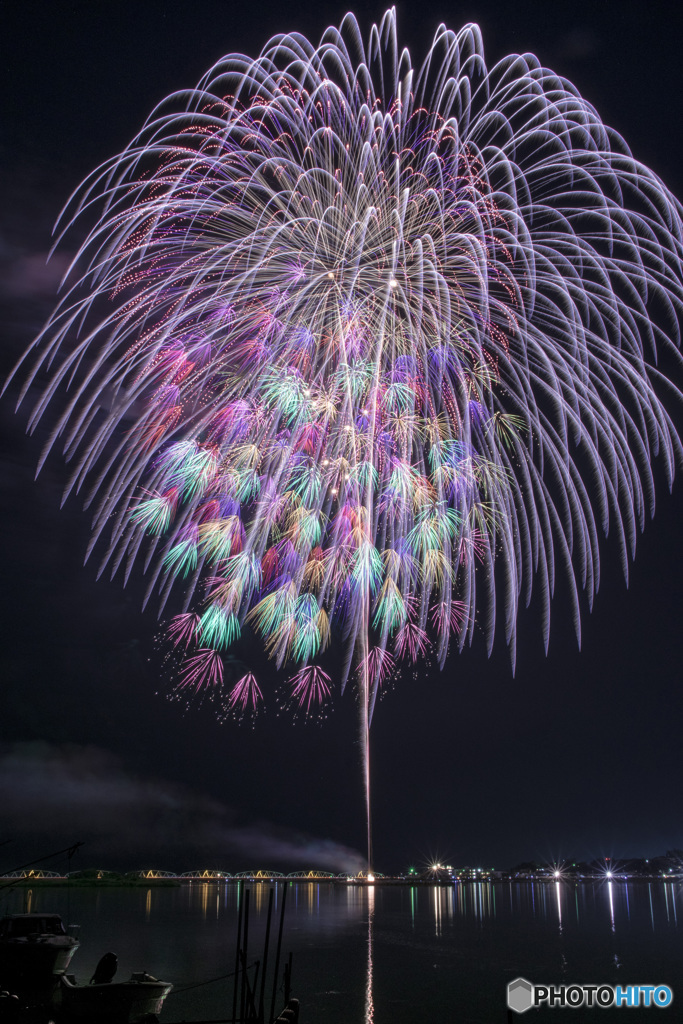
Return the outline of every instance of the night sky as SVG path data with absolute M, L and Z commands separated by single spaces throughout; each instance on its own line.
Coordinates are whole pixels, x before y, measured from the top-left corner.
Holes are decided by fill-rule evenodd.
M 96 561 L 83 565 L 90 521 L 76 498 L 59 508 L 67 471 L 55 454 L 35 482 L 34 470 L 49 427 L 47 419 L 32 438 L 25 435 L 27 409 L 14 416 L 15 386 L 0 403 L 3 438 L 1 462 L 0 830 L 2 868 L 83 839 L 78 866 L 242 869 L 307 865 L 343 869 L 361 865 L 366 833 L 356 706 L 350 693 L 338 699 L 323 726 L 306 725 L 267 713 L 254 726 L 218 723 L 209 707 L 186 711 L 165 699 L 155 609 L 141 610 L 144 580 L 139 572 L 124 590 L 120 580 L 96 579 Z M 652 855 L 683 844 L 680 668 L 682 660 L 683 473 L 669 496 L 661 473 L 656 516 L 641 538 L 627 589 L 613 542 L 604 541 L 602 583 L 592 615 L 584 605 L 582 649 L 579 653 L 561 584 L 553 607 L 550 652 L 545 658 L 537 606 L 520 614 L 515 675 L 503 642 L 487 660 L 482 637 L 439 672 L 407 671 L 377 707 L 371 731 L 375 864 L 389 872 L 438 858 L 507 867 L 521 860 Z M 337 3 L 263 7 L 212 0 L 37 2 L 6 3 L 1 16 L 0 287 L 3 379 L 51 310 L 69 247 L 45 267 L 52 224 L 70 193 L 93 167 L 125 146 L 156 102 L 175 89 L 192 87 L 216 59 L 233 50 L 255 56 L 273 33 L 298 29 L 315 41 L 328 24 L 338 23 L 347 8 Z M 418 65 L 440 20 L 456 30 L 469 20 L 481 24 L 489 65 L 511 51 L 532 51 L 548 66 L 568 77 L 680 198 L 683 194 L 679 36 L 669 21 L 679 5 L 601 0 L 591 3 L 482 2 L 459 5 L 432 3 L 399 4 L 399 33 Z M 383 8 L 362 3 L 354 8 L 365 31 Z M 675 413 L 683 431 L 683 406 Z

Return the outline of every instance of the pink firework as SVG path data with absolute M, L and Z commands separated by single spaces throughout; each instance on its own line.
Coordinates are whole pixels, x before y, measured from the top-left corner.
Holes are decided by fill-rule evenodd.
M 195 693 L 222 687 L 223 677 L 223 662 L 217 651 L 209 648 L 199 649 L 198 653 L 186 660 L 178 688 L 182 689 L 189 688 Z
M 305 709 L 306 714 L 309 714 L 316 704 L 323 707 L 330 695 L 330 677 L 317 666 L 306 666 L 293 676 L 289 681 L 292 686 L 291 697 L 297 701 L 299 709 Z
M 449 628 L 451 632 L 459 635 L 467 620 L 467 611 L 464 602 L 459 600 L 453 600 L 449 606 L 447 602 L 442 602 L 433 606 L 430 616 L 430 621 L 433 627 L 438 630 Z
M 197 635 L 197 629 L 201 618 L 195 613 L 183 613 L 174 617 L 167 629 L 167 636 L 174 646 L 187 648 L 196 641 Z
M 231 691 L 228 700 L 228 710 L 244 714 L 250 711 L 255 713 L 259 705 L 263 700 L 262 693 L 254 676 L 252 673 L 246 673 L 235 685 Z
M 378 647 L 373 647 L 368 654 L 359 664 L 359 672 L 362 673 L 366 671 L 369 678 L 376 679 L 381 686 L 395 669 L 396 663 L 394 658 L 386 648 Z
M 395 647 L 397 653 L 400 658 L 409 655 L 411 661 L 415 661 L 418 656 L 423 656 L 427 651 L 429 644 L 427 635 L 425 631 L 415 624 L 411 623 L 407 623 L 397 631 Z

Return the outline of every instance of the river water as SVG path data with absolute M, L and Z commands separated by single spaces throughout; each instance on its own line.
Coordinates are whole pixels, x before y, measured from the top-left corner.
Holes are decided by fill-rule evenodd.
M 537 1009 L 514 1020 L 525 1021 L 683 1021 L 683 889 L 678 882 L 492 883 L 405 887 L 288 883 L 282 957 L 293 954 L 292 993 L 301 1000 L 301 1024 L 506 1024 L 506 985 L 520 975 L 535 984 L 669 985 L 674 991 L 673 1003 L 665 1009 Z M 193 883 L 176 887 L 39 889 L 4 893 L 1 912 L 54 911 L 81 927 L 81 946 L 71 965 L 79 981 L 88 981 L 101 954 L 110 950 L 119 956 L 118 981 L 134 970 L 145 970 L 175 985 L 163 1008 L 162 1022 L 230 1017 L 234 990 L 230 979 L 212 981 L 233 971 L 238 911 L 238 885 Z M 262 957 L 270 884 L 246 882 L 250 895 L 248 963 Z M 268 1010 L 283 885 L 277 885 L 275 893 L 265 1005 Z

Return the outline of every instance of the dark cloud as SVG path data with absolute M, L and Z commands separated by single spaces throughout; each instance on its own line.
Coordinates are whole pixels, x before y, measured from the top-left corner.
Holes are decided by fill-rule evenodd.
M 260 822 L 239 824 L 232 809 L 187 787 L 157 779 L 133 776 L 115 756 L 94 746 L 54 745 L 43 743 L 18 743 L 0 748 L 0 803 L 7 837 L 18 831 L 25 838 L 50 836 L 54 845 L 84 840 L 83 862 L 96 862 L 100 866 L 142 866 L 150 861 L 164 868 L 217 867 L 234 870 L 273 866 L 312 867 L 355 872 L 364 865 L 362 855 L 330 840 L 318 838 Z

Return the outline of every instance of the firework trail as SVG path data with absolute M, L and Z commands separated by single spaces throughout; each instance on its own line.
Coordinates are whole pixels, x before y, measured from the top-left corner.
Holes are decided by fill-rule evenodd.
M 419 71 L 398 43 L 393 9 L 372 30 L 366 47 L 353 15 L 326 31 L 318 48 L 299 34 L 274 37 L 256 60 L 232 54 L 213 67 L 194 91 L 173 95 L 156 110 L 128 148 L 93 174 L 69 202 L 61 223 L 89 226 L 59 306 L 33 348 L 29 384 L 47 379 L 30 426 L 58 401 L 63 409 L 48 447 L 60 446 L 74 465 L 69 490 L 85 488 L 105 566 L 124 575 L 141 559 L 163 606 L 176 582 L 185 606 L 168 631 L 185 658 L 178 686 L 194 691 L 221 687 L 223 652 L 247 630 L 256 634 L 278 667 L 292 671 L 292 699 L 306 710 L 329 695 L 328 678 L 317 663 L 332 641 L 343 651 L 334 683 L 342 687 L 356 673 L 365 740 L 381 679 L 430 651 L 442 666 L 452 640 L 469 644 L 478 620 L 490 650 L 498 619 L 514 659 L 517 608 L 538 591 L 547 646 L 551 597 L 559 574 L 567 581 L 578 635 L 581 588 L 589 608 L 599 583 L 599 534 L 613 531 L 626 574 L 638 531 L 654 507 L 654 461 L 671 485 L 681 443 L 661 395 L 680 396 L 656 365 L 665 356 L 678 362 L 682 237 L 681 206 L 571 85 L 530 56 L 510 56 L 488 70 L 478 27 L 469 25 L 456 34 L 441 26 Z M 249 674 L 232 691 L 228 702 L 242 711 L 263 698 Z

